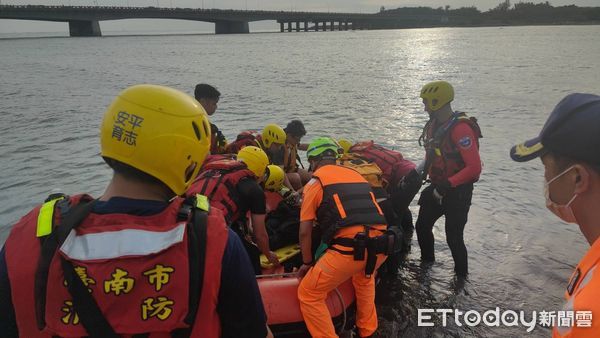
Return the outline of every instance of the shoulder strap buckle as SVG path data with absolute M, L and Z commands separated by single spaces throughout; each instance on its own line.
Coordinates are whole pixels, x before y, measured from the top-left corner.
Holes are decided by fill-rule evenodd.
M 192 214 L 193 209 L 198 209 L 208 213 L 210 209 L 210 205 L 208 197 L 204 195 L 200 194 L 196 194 L 185 199 L 180 208 L 177 214 L 177 221 L 185 221 L 189 220 Z
M 65 214 L 69 207 L 69 197 L 62 193 L 53 193 L 46 198 L 40 209 L 37 220 L 36 236 L 38 238 L 47 236 L 51 234 L 53 229 L 54 221 L 55 210 L 55 206 L 59 207 L 61 214 Z

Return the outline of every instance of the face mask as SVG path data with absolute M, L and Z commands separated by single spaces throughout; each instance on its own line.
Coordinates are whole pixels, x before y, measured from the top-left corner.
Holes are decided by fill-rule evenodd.
M 573 165 L 567 169 L 553 178 L 549 181 L 545 182 L 544 190 L 547 208 L 562 220 L 568 223 L 577 223 L 576 219 L 571 207 L 572 202 L 576 199 L 577 195 L 578 194 L 574 194 L 567 204 L 563 205 L 559 205 L 551 200 L 549 192 L 549 185 L 563 175 L 575 167 Z

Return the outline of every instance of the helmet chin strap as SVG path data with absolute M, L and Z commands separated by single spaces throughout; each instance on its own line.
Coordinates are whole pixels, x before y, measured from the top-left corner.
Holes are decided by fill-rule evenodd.
M 337 158 L 338 157 L 332 156 L 323 156 L 319 162 L 326 161 L 331 161 L 335 162 Z
M 314 171 L 320 167 L 327 164 L 323 164 L 323 162 L 328 161 L 326 162 L 331 162 L 335 163 L 336 159 L 336 157 L 334 156 L 323 156 L 318 159 L 318 160 L 311 162 L 314 163 L 314 167 L 311 163 L 309 170 Z

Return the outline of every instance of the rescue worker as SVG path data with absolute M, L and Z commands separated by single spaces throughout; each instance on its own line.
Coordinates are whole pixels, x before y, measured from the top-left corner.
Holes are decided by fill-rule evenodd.
M 386 217 L 389 224 L 399 224 L 404 214 L 411 212 L 407 209 L 421 186 L 421 180 L 408 187 L 406 177 L 417 167 L 413 162 L 405 158 L 400 152 L 392 150 L 371 141 L 362 141 L 348 147 L 346 153 L 360 157 L 376 164 L 381 169 L 384 181 L 384 187 L 389 197 L 384 208 L 393 210 L 395 216 Z M 340 145 L 344 150 L 344 144 L 349 141 L 342 139 Z M 412 224 L 410 228 L 404 231 L 412 233 Z
M 432 183 L 422 191 L 419 201 L 420 209 L 415 227 L 421 252 L 421 262 L 429 263 L 434 261 L 434 238 L 432 229 L 436 221 L 443 215 L 445 216 L 445 229 L 447 241 L 455 264 L 455 274 L 462 279 L 468 275 L 468 257 L 463 235 L 471 203 L 474 182 L 478 181 L 482 169 L 479 154 L 479 140 L 481 132 L 475 119 L 467 117 L 465 113 L 452 111 L 451 103 L 454 98 L 454 89 L 447 81 L 436 81 L 424 85 L 420 94 L 426 111 L 430 117 L 419 140 L 426 149 L 426 158 L 424 171 Z
M 567 96 L 561 100 L 550 114 L 538 137 L 512 147 L 510 154 L 513 160 L 521 162 L 540 157 L 544 167 L 546 207 L 564 222 L 576 224 L 591 247 L 578 264 L 574 271 L 566 288 L 565 294 L 566 302 L 562 310 L 576 314 L 576 321 L 558 321 L 553 330 L 553 338 L 591 338 L 600 336 L 600 321 L 597 316 L 600 312 L 600 273 L 598 268 L 600 261 L 600 226 L 598 222 L 600 215 L 598 204 L 600 200 L 600 158 L 597 153 L 600 148 L 600 95 L 574 93 Z M 578 325 L 584 321 L 586 325 Z
M 237 154 L 244 146 L 253 146 L 258 147 L 264 151 L 267 155 L 271 164 L 283 166 L 284 156 L 284 145 L 286 141 L 286 133 L 281 127 L 276 124 L 267 124 L 260 134 L 253 131 L 245 131 L 239 134 L 234 142 L 233 142 L 227 146 L 226 153 Z
M 67 196 L 60 194 L 51 195 L 44 204 L 35 208 L 14 225 L 0 255 L 0 330 L 2 337 L 161 337 L 170 336 L 207 337 L 265 337 L 268 333 L 260 292 L 239 238 L 227 229 L 221 211 L 210 207 L 203 196 L 185 199 L 176 196 L 183 194 L 197 173 L 210 148 L 209 121 L 203 109 L 192 97 L 171 88 L 151 85 L 136 85 L 123 90 L 106 111 L 100 130 L 101 156 L 113 170 L 113 176 L 102 196 L 96 200 L 88 195 Z
M 215 113 L 221 94 L 216 88 L 208 84 L 201 83 L 201 84 L 196 85 L 194 95 L 196 99 L 203 107 L 208 115 L 211 116 Z M 210 123 L 211 133 L 211 154 L 220 154 L 224 153 L 227 146 L 227 141 L 224 135 L 214 123 Z
M 292 188 L 298 191 L 310 180 L 311 176 L 307 170 L 298 166 L 302 164 L 298 154 L 298 150 L 306 151 L 308 146 L 307 144 L 302 144 L 301 140 L 306 134 L 306 130 L 301 120 L 291 120 L 284 129 L 286 136 L 284 159 L 284 169 L 286 173 L 286 176 Z
M 206 163 L 202 166 L 202 171 L 186 192 L 186 196 L 194 196 L 198 194 L 206 195 L 213 207 L 222 210 L 228 225 L 239 235 L 247 250 L 256 274 L 261 274 L 260 261 L 260 253 L 263 253 L 272 264 L 279 264 L 276 254 L 269 249 L 269 239 L 265 228 L 266 206 L 264 191 L 260 184 L 265 178 L 265 174 L 268 163 L 268 159 L 266 153 L 258 147 L 248 146 L 241 149 L 237 155 L 237 159 L 231 159 L 225 158 Z M 246 216 L 249 211 L 251 227 L 249 225 Z
M 282 168 L 278 166 L 274 165 L 267 165 L 265 175 L 266 178 L 263 184 L 265 190 L 272 192 L 280 192 L 284 186 L 283 184 L 284 182 L 285 174 Z
M 308 147 L 307 156 L 312 169 L 314 169 L 313 179 L 305 186 L 301 208 L 299 237 L 303 263 L 298 272 L 301 282 L 298 289 L 298 294 L 301 310 L 308 329 L 313 337 L 337 337 L 325 300 L 328 293 L 345 281 L 351 278 L 356 291 L 357 303 L 357 316 L 356 323 L 361 337 L 368 337 L 377 330 L 377 315 L 374 301 L 375 293 L 375 283 L 374 272 L 383 262 L 389 249 L 393 247 L 394 236 L 387 233 L 385 219 L 366 180 L 357 172 L 351 169 L 335 165 L 338 154 L 338 145 L 330 137 L 320 137 L 313 140 Z M 313 257 L 312 236 L 314 223 L 317 223 L 322 242 L 327 244 L 328 248 L 316 263 Z
M 358 171 L 370 183 L 378 203 L 384 213 L 389 229 L 396 232 L 398 240 L 393 254 L 388 256 L 387 260 L 379 271 L 384 272 L 389 276 L 395 276 L 405 254 L 409 252 L 414 228 L 412 214 L 408 207 L 421 187 L 421 180 L 413 180 L 413 184 L 408 184 L 406 177 L 416 167 L 414 163 L 404 158 L 400 152 L 389 149 L 370 141 L 364 141 L 353 144 L 345 139 L 340 139 L 338 143 L 344 153 L 337 163 L 349 167 Z

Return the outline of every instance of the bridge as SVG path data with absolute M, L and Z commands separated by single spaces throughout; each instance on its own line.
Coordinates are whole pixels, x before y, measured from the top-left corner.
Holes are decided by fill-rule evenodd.
M 383 28 L 395 26 L 400 17 L 382 14 L 311 12 L 241 10 L 144 7 L 66 6 L 16 5 L 0 5 L 0 19 L 14 19 L 68 22 L 70 36 L 101 36 L 99 21 L 139 18 L 152 19 L 174 19 L 210 22 L 215 23 L 215 34 L 242 33 L 249 33 L 249 22 L 267 20 L 277 21 L 280 25 L 280 31 L 305 31 L 362 29 Z

